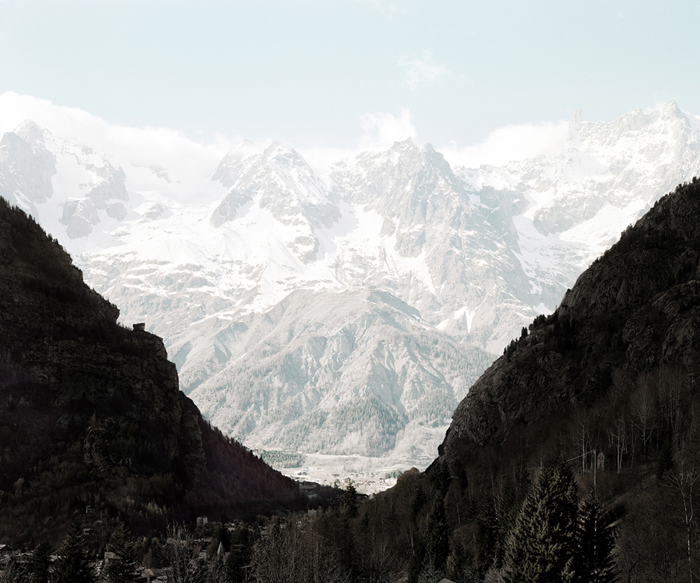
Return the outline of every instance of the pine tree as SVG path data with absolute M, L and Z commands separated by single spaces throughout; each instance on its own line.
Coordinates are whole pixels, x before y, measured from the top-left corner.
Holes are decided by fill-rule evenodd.
M 30 576 L 29 582 L 34 583 L 46 583 L 49 581 L 50 567 L 51 563 L 50 556 L 51 549 L 48 543 L 42 541 L 36 548 L 28 565 L 28 572 Z
M 613 531 L 607 523 L 596 498 L 589 498 L 582 507 L 579 518 L 577 531 L 576 568 L 577 578 L 580 583 L 614 583 L 617 579 L 617 572 L 613 554 L 615 544 Z
M 15 557 L 11 557 L 5 569 L 3 574 L 0 578 L 0 583 L 24 583 L 27 581 L 25 568 Z
M 451 480 L 450 470 L 447 462 L 443 460 L 438 459 L 434 468 L 431 474 L 431 479 L 440 497 L 444 498 L 448 491 L 450 486 Z
M 427 498 L 423 489 L 419 486 L 413 499 L 411 505 L 411 519 L 413 523 L 415 523 L 420 512 L 424 506 L 427 502 Z
M 496 509 L 495 500 L 487 495 L 479 507 L 477 522 L 479 529 L 479 541 L 480 545 L 479 558 L 480 562 L 485 563 L 490 563 L 497 552 L 498 534 L 498 519 Z
M 661 453 L 657 463 L 656 475 L 657 479 L 661 480 L 665 473 L 673 469 L 674 465 L 674 458 L 670 438 L 667 438 L 664 443 L 661 449 Z
M 349 482 L 347 487 L 342 496 L 341 505 L 342 510 L 346 517 L 350 519 L 357 517 L 358 513 L 359 502 L 357 492 L 352 482 Z
M 433 504 L 427 525 L 427 557 L 430 564 L 440 571 L 444 570 L 449 553 L 449 529 L 446 512 L 442 498 L 437 497 Z
M 573 582 L 575 577 L 574 563 L 577 505 L 576 486 L 572 470 L 565 462 L 555 461 L 546 464 L 534 489 L 527 497 L 507 544 L 504 563 L 504 578 L 507 583 L 541 583 L 555 581 L 562 583 Z
M 245 581 L 247 568 L 250 564 L 251 560 L 251 541 L 250 532 L 246 526 L 236 532 L 231 545 L 231 550 L 226 561 L 226 570 L 227 580 L 233 583 L 237 583 Z
M 66 540 L 59 551 L 59 557 L 54 564 L 54 571 L 52 579 L 52 583 L 94 583 L 95 577 L 92 569 L 89 564 L 86 553 L 84 540 L 81 528 L 77 523 L 73 523 L 68 532 Z
M 120 523 L 118 527 L 113 534 L 110 543 L 110 549 L 117 557 L 110 560 L 106 568 L 107 580 L 111 583 L 133 583 L 138 580 L 138 576 L 136 572 L 137 564 L 134 547 L 134 542 L 124 524 Z

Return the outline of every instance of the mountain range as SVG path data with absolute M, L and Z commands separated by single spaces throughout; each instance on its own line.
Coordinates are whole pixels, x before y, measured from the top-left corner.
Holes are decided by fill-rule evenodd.
M 167 521 L 192 519 L 199 513 L 253 515 L 257 511 L 302 503 L 297 483 L 273 470 L 239 443 L 227 437 L 204 420 L 195 404 L 179 390 L 176 368 L 168 359 L 161 339 L 136 326 L 131 330 L 117 324 L 119 309 L 84 284 L 81 272 L 73 265 L 70 256 L 26 214 L 0 198 L 0 443 L 2 450 L 0 465 L 0 539 L 33 545 L 41 539 L 54 539 L 76 515 L 87 514 L 91 526 L 120 517 L 142 532 L 164 527 Z
M 665 192 L 700 172 L 700 121 L 671 102 L 649 112 L 634 111 L 612 122 L 585 122 L 578 111 L 569 124 L 566 142 L 558 154 L 475 168 L 452 167 L 434 147 L 403 140 L 385 151 L 367 151 L 316 172 L 295 149 L 274 143 L 261 149 L 244 142 L 227 152 L 177 139 L 114 128 L 86 114 L 11 94 L 0 95 L 0 195 L 29 212 L 73 254 L 91 286 L 121 307 L 123 322 L 146 321 L 148 329 L 163 337 L 169 354 L 178 367 L 182 388 L 217 426 L 255 448 L 400 457 L 419 465 L 430 461 L 456 405 L 493 358 L 539 314 L 551 312 L 582 271 Z

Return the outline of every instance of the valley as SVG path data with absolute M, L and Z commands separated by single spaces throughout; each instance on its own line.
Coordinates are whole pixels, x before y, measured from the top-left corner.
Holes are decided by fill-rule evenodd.
M 146 329 L 160 336 L 178 370 L 181 386 L 211 422 L 253 449 L 297 451 L 304 455 L 361 456 L 380 466 L 425 467 L 434 456 L 454 409 L 480 374 L 537 315 L 550 313 L 586 266 L 617 239 L 621 231 L 645 212 L 662 194 L 700 171 L 700 128 L 697 118 L 670 102 L 650 112 L 634 111 L 612 122 L 585 122 L 578 112 L 570 122 L 567 139 L 560 152 L 498 166 L 454 167 L 429 144 L 420 146 L 409 139 L 383 151 L 367 151 L 318 169 L 292 148 L 274 143 L 260 147 L 244 142 L 227 152 L 172 136 L 172 143 L 145 133 L 135 136 L 81 112 L 10 94 L 0 95 L 0 194 L 33 215 L 69 251 L 90 285 L 120 307 L 122 323 L 146 322 Z

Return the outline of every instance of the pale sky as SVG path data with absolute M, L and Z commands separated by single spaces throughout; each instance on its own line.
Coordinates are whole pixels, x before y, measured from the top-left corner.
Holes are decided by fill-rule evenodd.
M 636 108 L 646 109 L 672 98 L 686 111 L 700 114 L 700 37 L 695 30 L 700 22 L 700 2 L 588 0 L 228 0 L 0 0 L 0 89 L 50 100 L 53 104 L 80 108 L 115 125 L 166 127 L 203 142 L 215 141 L 217 135 L 254 141 L 277 140 L 300 148 L 352 148 L 374 133 L 374 138 L 412 136 L 420 143 L 462 148 L 485 141 L 503 126 L 553 127 L 582 107 L 585 120 L 611 120 Z

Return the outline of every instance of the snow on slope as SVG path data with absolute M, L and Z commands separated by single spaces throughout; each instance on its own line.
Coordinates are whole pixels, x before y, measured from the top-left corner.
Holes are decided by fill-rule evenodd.
M 117 128 L 78 110 L 56 107 L 47 102 L 8 93 L 0 95 L 0 194 L 32 213 L 72 253 L 91 285 L 121 307 L 123 322 L 146 321 L 149 329 L 162 336 L 180 371 L 181 385 L 216 423 L 255 446 L 331 453 L 414 456 L 418 464 L 436 446 L 450 409 L 489 360 L 484 350 L 496 355 L 536 314 L 553 309 L 581 271 L 660 196 L 700 171 L 700 129 L 697 118 L 683 113 L 673 101 L 647 114 L 637 110 L 611 123 L 573 120 L 561 152 L 495 167 L 453 168 L 429 145 L 419 147 L 409 139 L 383 152 L 367 152 L 333 166 L 320 178 L 297 152 L 275 143 L 262 150 L 244 142 L 235 148 L 197 145 L 168 130 Z

